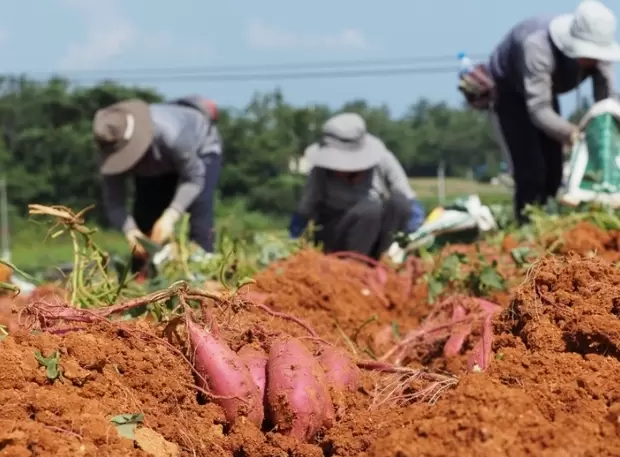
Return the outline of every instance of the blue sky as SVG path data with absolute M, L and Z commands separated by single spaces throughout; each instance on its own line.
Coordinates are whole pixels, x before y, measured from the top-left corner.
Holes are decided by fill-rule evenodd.
M 419 56 L 454 55 L 461 50 L 477 53 L 488 53 L 515 21 L 533 14 L 565 13 L 573 10 L 579 0 L 522 0 L 518 2 L 491 0 L 431 0 L 383 0 L 379 2 L 344 0 L 314 0 L 307 2 L 276 0 L 230 0 L 215 2 L 211 0 L 27 0 L 20 2 L 6 2 L 0 21 L 0 71 L 42 74 L 57 71 L 87 81 L 119 70 L 269 64 L 361 59 L 415 58 Z M 424 96 L 436 101 L 461 102 L 455 87 L 455 74 L 411 75 L 398 76 L 284 81 L 147 81 L 168 96 L 198 93 L 210 96 L 223 105 L 243 107 L 255 91 L 268 91 L 279 85 L 288 100 L 296 104 L 325 103 L 336 106 L 347 100 L 364 98 L 373 103 L 387 103 L 396 114 L 400 114 L 419 97 Z M 575 94 L 563 98 L 563 107 L 574 105 Z M 612 9 L 618 9 L 618 2 L 608 2 Z M 456 59 L 438 65 L 456 65 Z M 583 93 L 591 93 L 587 86 Z

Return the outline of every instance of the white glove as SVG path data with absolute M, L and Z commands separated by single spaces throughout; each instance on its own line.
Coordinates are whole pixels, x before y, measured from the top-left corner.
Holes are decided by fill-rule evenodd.
M 145 258 L 149 255 L 146 250 L 138 240 L 140 238 L 148 239 L 139 229 L 132 229 L 125 232 L 125 237 L 129 245 L 130 249 L 134 254 L 136 256 L 140 258 Z
M 151 233 L 151 240 L 156 243 L 161 245 L 170 239 L 174 232 L 174 228 L 181 215 L 176 209 L 168 208 L 163 213 L 160 218 L 156 222 Z
M 397 242 L 393 242 L 389 248 L 387 252 L 388 257 L 390 258 L 393 263 L 398 264 L 402 264 L 405 258 L 405 251 L 400 246 Z

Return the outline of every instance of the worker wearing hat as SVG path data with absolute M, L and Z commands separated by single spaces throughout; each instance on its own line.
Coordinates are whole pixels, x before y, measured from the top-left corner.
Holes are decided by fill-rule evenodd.
M 415 231 L 424 220 L 424 209 L 416 199 L 401 164 L 381 140 L 367 132 L 365 120 L 355 113 L 342 113 L 331 118 L 323 125 L 321 141 L 306 148 L 305 155 L 312 167 L 296 213 L 292 217 L 289 229 L 293 238 L 300 236 L 311 219 L 320 227 L 315 239 L 322 243 L 326 252 L 345 251 L 354 251 L 376 259 L 390 246 L 394 234 L 401 231 Z
M 123 231 L 134 254 L 133 271 L 139 270 L 146 256 L 146 252 L 138 241 L 140 237 L 149 237 L 155 243 L 162 244 L 169 240 L 181 215 L 187 211 L 190 215 L 190 239 L 200 246 L 206 253 L 212 253 L 214 245 L 214 195 L 220 172 L 222 147 L 219 133 L 213 124 L 217 117 L 214 105 L 197 97 L 188 97 L 167 103 L 157 104 L 148 104 L 140 100 L 129 100 L 114 104 L 96 112 L 93 123 L 93 134 L 101 156 L 100 172 L 102 176 L 103 202 L 110 220 L 114 227 Z M 135 196 L 131 215 L 126 209 L 125 185 L 130 177 L 134 182 Z
M 533 17 L 524 20 L 513 27 L 494 50 L 487 65 L 462 78 L 460 88 L 465 94 L 471 106 L 489 108 L 500 145 L 511 162 L 515 185 L 515 214 L 520 223 L 528 220 L 521 212 L 527 204 L 544 204 L 550 198 L 555 198 L 562 181 L 563 163 L 563 146 L 574 144 L 580 136 L 578 127 L 560 116 L 558 96 L 574 89 L 587 78 L 591 78 L 593 85 L 593 98 L 597 101 L 610 97 L 614 92 L 613 63 L 620 60 L 620 47 L 615 39 L 617 18 L 600 0 L 583 0 L 572 14 L 565 14 L 553 17 Z M 485 68 L 490 79 L 480 77 Z

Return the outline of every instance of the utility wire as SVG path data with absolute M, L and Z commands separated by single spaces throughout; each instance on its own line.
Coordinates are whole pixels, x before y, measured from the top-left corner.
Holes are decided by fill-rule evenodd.
M 26 72 L 32 76 L 48 76 L 52 74 L 69 74 L 80 79 L 81 76 L 92 78 L 94 74 L 104 74 L 126 75 L 145 74 L 161 76 L 165 75 L 192 74 L 197 73 L 201 74 L 222 73 L 240 73 L 291 70 L 295 71 L 321 69 L 323 70 L 342 69 L 349 67 L 374 67 L 397 66 L 407 66 L 424 64 L 456 62 L 456 56 L 438 55 L 436 56 L 425 56 L 401 58 L 379 59 L 369 59 L 309 62 L 294 62 L 274 64 L 232 65 L 199 66 L 120 69 L 114 70 L 89 70 L 62 72 Z M 487 54 L 474 54 L 469 57 L 475 60 L 487 59 Z
M 261 81 L 301 80 L 322 79 L 338 79 L 372 77 L 390 77 L 408 75 L 436 75 L 453 73 L 457 70 L 457 66 L 444 66 L 440 67 L 417 67 L 403 68 L 399 67 L 389 68 L 346 70 L 312 71 L 282 72 L 235 74 L 211 74 L 207 73 L 201 74 L 166 74 L 159 75 L 147 74 L 143 76 L 132 76 L 89 78 L 67 78 L 72 82 L 78 84 L 85 84 L 104 81 L 112 81 L 142 83 L 153 82 L 238 82 Z

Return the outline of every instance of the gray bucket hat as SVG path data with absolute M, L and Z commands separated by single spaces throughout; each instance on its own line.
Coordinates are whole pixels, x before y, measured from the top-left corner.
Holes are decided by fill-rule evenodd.
M 599 0 L 583 0 L 578 6 L 573 14 L 560 15 L 552 20 L 549 27 L 549 33 L 554 44 L 567 56 L 571 58 L 587 58 L 602 61 L 620 61 L 620 47 L 615 38 L 617 23 L 616 18 L 612 11 Z
M 327 120 L 322 128 L 322 137 L 320 141 L 309 146 L 303 154 L 312 166 L 335 171 L 348 172 L 355 172 L 368 169 L 378 164 L 386 148 L 383 142 L 371 134 L 367 133 L 365 120 L 359 115 L 354 113 L 341 113 Z
M 115 175 L 125 173 L 138 163 L 148 150 L 154 138 L 154 127 L 151 119 L 149 106 L 146 102 L 139 100 L 127 100 L 96 111 L 93 122 L 93 136 L 102 156 L 100 171 L 102 175 Z

